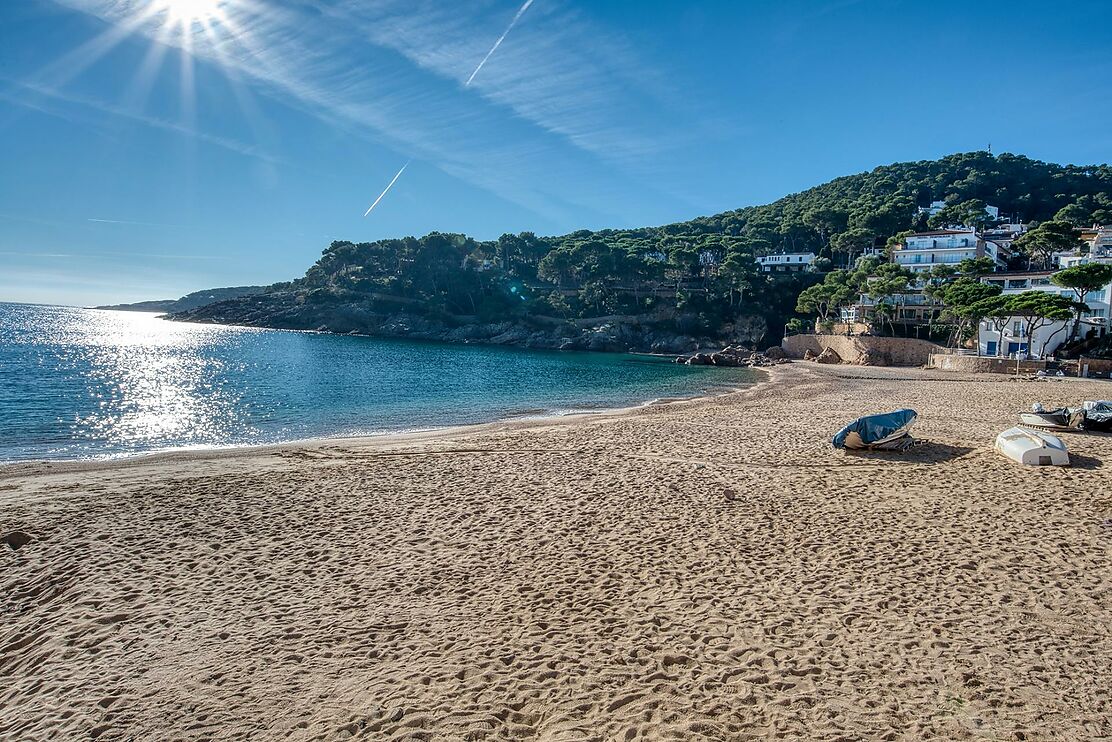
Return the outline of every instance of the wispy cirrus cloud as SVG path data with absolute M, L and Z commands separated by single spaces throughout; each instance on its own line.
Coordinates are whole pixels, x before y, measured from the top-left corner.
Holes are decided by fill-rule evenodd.
M 346 21 L 374 44 L 397 52 L 417 66 L 471 90 L 543 130 L 559 136 L 573 146 L 614 163 L 628 165 L 667 148 L 684 135 L 669 127 L 668 122 L 652 123 L 633 113 L 648 101 L 660 114 L 674 92 L 650 60 L 643 59 L 618 32 L 597 26 L 580 11 L 560 0 L 551 0 L 523 5 L 511 24 L 513 36 L 495 36 L 508 8 L 503 2 L 486 2 L 470 6 L 464 13 L 459 6 L 430 0 L 381 0 L 372 4 L 353 0 L 335 0 L 324 5 L 331 19 Z M 477 79 L 468 73 L 495 48 L 498 54 Z
M 0 83 L 8 87 L 7 92 L 0 87 L 0 96 L 11 103 L 61 118 L 71 119 L 71 111 L 63 109 L 60 104 L 70 108 L 75 107 L 129 120 L 150 127 L 170 132 L 273 164 L 280 163 L 280 159 L 255 145 L 231 138 L 207 133 L 197 128 L 166 118 L 146 114 L 126 107 L 70 92 L 55 89 L 35 83 L 21 82 L 0 77 Z M 19 90 L 24 95 L 14 95 L 13 90 Z
M 100 259 L 117 258 L 133 260 L 137 257 L 136 253 L 122 252 L 69 252 L 65 253 L 47 252 L 38 252 L 31 250 L 25 251 L 0 251 L 0 255 L 18 257 L 30 260 L 43 259 Z M 228 260 L 229 256 L 194 254 L 172 254 L 146 253 L 140 255 L 145 259 L 193 261 L 223 261 Z
M 642 169 L 694 128 L 676 125 L 665 116 L 642 116 L 645 105 L 666 111 L 683 108 L 667 105 L 668 87 L 616 32 L 598 26 L 561 0 L 545 0 L 521 6 L 500 0 L 485 0 L 466 6 L 422 0 L 323 0 L 317 3 L 272 4 L 256 0 L 228 0 L 222 18 L 174 35 L 156 20 L 135 24 L 149 0 L 54 0 L 107 21 L 116 29 L 126 26 L 158 43 L 190 50 L 192 56 L 233 71 L 238 78 L 262 84 L 261 92 L 349 132 L 435 166 L 446 173 L 553 218 L 565 219 L 573 212 L 600 214 L 599 206 L 629 185 L 627 172 Z
M 141 221 L 95 218 L 87 218 L 87 222 L 102 224 L 131 226 L 157 227 L 162 228 L 180 228 L 181 225 L 164 224 Z

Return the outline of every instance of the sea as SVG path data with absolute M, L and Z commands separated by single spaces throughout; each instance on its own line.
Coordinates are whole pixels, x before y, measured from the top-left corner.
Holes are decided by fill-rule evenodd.
M 754 383 L 757 374 L 751 370 L 687 366 L 646 355 L 532 350 L 497 346 L 452 344 L 175 322 L 151 314 L 66 307 L 0 303 L 0 462 L 116 458 L 154 452 L 250 446 L 326 437 L 369 436 L 518 418 L 555 416 L 713 393 Z

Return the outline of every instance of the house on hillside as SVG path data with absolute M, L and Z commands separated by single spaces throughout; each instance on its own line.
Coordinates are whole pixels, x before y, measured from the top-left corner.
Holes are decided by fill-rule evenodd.
M 756 259 L 762 271 L 767 272 L 796 272 L 810 270 L 817 257 L 814 253 L 790 253 L 762 256 Z
M 1031 339 L 1031 348 L 1027 345 L 1026 330 L 1020 317 L 1012 317 L 1007 319 L 1002 338 L 993 321 L 987 320 L 980 323 L 978 342 L 981 355 L 992 356 L 1013 356 L 1017 354 L 1030 354 L 1053 355 L 1061 344 L 1069 339 L 1073 320 L 1053 322 L 1037 328 Z M 1055 285 L 1050 278 L 1056 271 L 1026 271 L 992 274 L 982 278 L 983 282 L 1000 286 L 1004 295 L 1022 293 L 1026 291 L 1044 291 L 1072 299 L 1078 298 L 1072 290 Z M 1112 292 L 1112 283 L 1100 290 L 1086 295 L 1086 303 L 1091 310 L 1083 314 L 1079 334 L 1083 337 L 1092 332 L 1099 336 L 1107 334 Z
M 921 284 L 913 287 L 907 292 L 881 298 L 877 298 L 867 295 L 861 295 L 854 304 L 840 308 L 839 318 L 842 323 L 873 323 L 876 319 L 876 306 L 883 304 L 891 307 L 893 314 L 885 322 L 906 327 L 925 326 L 939 319 L 943 308 L 939 302 L 923 293 Z
M 1007 268 L 1007 257 L 997 243 L 985 241 L 971 228 L 937 230 L 909 235 L 892 250 L 892 261 L 914 272 L 926 272 L 938 265 L 955 267 L 964 260 L 985 257 L 991 258 L 999 268 Z
M 1009 261 L 1017 255 L 1012 246 L 1015 240 L 1020 237 L 1028 231 L 1028 226 L 1021 224 L 1001 224 L 981 232 L 980 237 L 986 244 L 986 250 L 994 250 L 1006 269 Z
M 1076 250 L 1057 252 L 1051 256 L 1051 262 L 1057 267 L 1062 269 L 1090 263 L 1112 264 L 1112 227 L 1098 227 L 1081 230 L 1081 239 L 1086 244 L 1084 248 Z
M 941 200 L 931 201 L 931 203 L 928 207 L 918 207 L 918 213 L 922 215 L 933 216 L 939 213 L 947 205 L 945 201 Z M 991 219 L 995 220 L 999 219 L 999 208 L 991 205 L 986 205 L 985 212 Z

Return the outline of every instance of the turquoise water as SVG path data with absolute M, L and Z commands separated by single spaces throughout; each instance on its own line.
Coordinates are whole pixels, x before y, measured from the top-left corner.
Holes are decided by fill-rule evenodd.
M 264 444 L 315 437 L 366 435 L 630 405 L 666 397 L 688 396 L 753 382 L 754 372 L 737 369 L 692 368 L 645 356 L 545 351 L 365 338 L 169 322 L 148 314 L 0 303 L 0 461 L 109 457 L 164 450 Z

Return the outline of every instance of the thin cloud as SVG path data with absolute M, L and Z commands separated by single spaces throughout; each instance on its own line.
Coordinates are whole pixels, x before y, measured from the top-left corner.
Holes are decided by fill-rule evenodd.
M 167 228 L 182 228 L 182 225 L 178 225 L 155 223 L 141 221 L 121 220 L 94 218 L 88 218 L 87 221 L 92 223 L 105 224 L 154 227 Z
M 532 4 L 534 0 L 526 0 L 514 16 L 506 29 L 483 58 L 465 82 L 463 87 L 469 87 L 476 76 L 502 43 L 521 17 Z M 401 176 L 411 162 L 407 161 L 371 205 L 364 214 L 364 218 L 369 215 Z
M 571 201 L 573 218 L 621 218 L 598 210 L 600 205 L 617 203 L 610 196 L 631 189 L 630 179 L 613 165 L 643 173 L 663 151 L 697 134 L 695 124 L 672 125 L 669 112 L 694 110 L 690 105 L 659 104 L 664 116 L 633 115 L 627 108 L 660 98 L 661 77 L 614 32 L 601 29 L 556 1 L 530 8 L 536 22 L 520 25 L 497 46 L 497 66 L 489 61 L 474 78 L 476 60 L 490 53 L 483 32 L 494 20 L 490 10 L 460 14 L 458 6 L 419 0 L 383 0 L 371 4 L 349 0 L 325 0 L 309 9 L 303 5 L 277 7 L 239 0 L 225 4 L 227 23 L 213 25 L 210 36 L 196 29 L 186 43 L 180 34 L 164 34 L 157 23 L 139 24 L 137 31 L 154 42 L 188 50 L 201 59 L 263 84 L 260 91 L 287 105 L 320 118 L 333 126 L 432 164 L 445 172 L 561 223 L 570 215 L 553 204 Z M 55 0 L 119 26 L 126 25 L 137 7 L 133 0 Z M 468 79 L 488 105 L 478 106 L 473 95 L 453 95 L 450 88 Z M 642 176 L 635 181 L 639 191 L 660 189 Z
M 51 102 L 80 107 L 108 115 L 121 118 L 149 127 L 174 133 L 272 164 L 280 163 L 281 159 L 263 151 L 257 147 L 231 138 L 209 134 L 192 127 L 170 120 L 137 112 L 117 105 L 37 84 L 0 77 L 1 81 L 38 97 L 38 101 L 27 101 L 9 94 L 5 95 L 26 107 L 63 118 L 67 118 L 65 112 L 50 110 L 49 106 L 41 104 Z
M 133 259 L 138 257 L 155 259 L 174 260 L 183 260 L 188 261 L 192 260 L 221 261 L 228 260 L 229 256 L 217 255 L 171 254 L 114 252 L 77 253 L 48 253 L 25 251 L 0 251 L 0 255 L 21 257 L 28 259 L 38 259 L 42 258 L 57 259 L 61 258 L 68 259 L 91 258 L 95 259 L 114 258 L 126 258 Z

